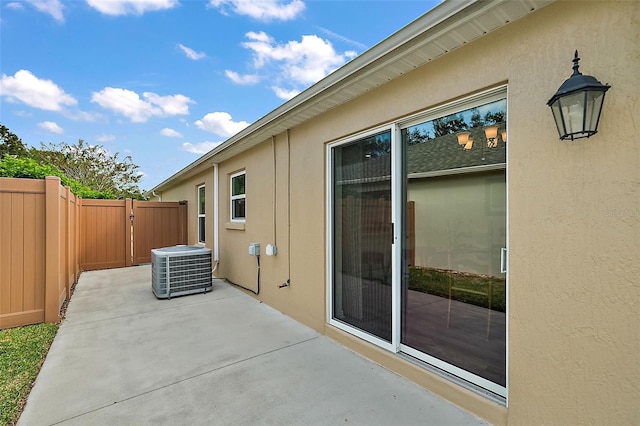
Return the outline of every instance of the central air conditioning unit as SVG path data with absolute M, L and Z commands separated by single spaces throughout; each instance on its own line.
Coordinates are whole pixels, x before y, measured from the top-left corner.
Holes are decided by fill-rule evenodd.
M 205 247 L 191 246 L 174 246 L 151 250 L 152 268 L 152 290 L 156 297 L 161 299 L 197 293 L 205 293 L 212 289 L 212 264 L 211 249 Z

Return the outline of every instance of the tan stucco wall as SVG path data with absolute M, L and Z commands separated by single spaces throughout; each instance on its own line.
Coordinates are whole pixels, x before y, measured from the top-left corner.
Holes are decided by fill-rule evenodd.
M 318 330 L 322 330 L 325 322 L 324 269 L 324 239 L 323 192 L 307 192 L 315 186 L 307 185 L 308 180 L 315 183 L 322 178 L 323 163 L 322 156 L 305 160 L 304 146 L 291 147 L 291 161 L 289 155 L 287 134 L 282 134 L 261 144 L 251 151 L 220 164 L 220 263 L 218 276 L 226 278 L 237 284 L 257 291 L 257 260 L 248 254 L 249 243 L 256 242 L 261 243 L 260 299 Z M 242 170 L 246 170 L 246 220 L 243 230 L 234 225 L 230 226 L 230 210 L 229 205 L 230 175 Z M 277 245 L 278 255 L 266 256 L 266 244 Z M 291 287 L 278 288 L 291 277 Z M 316 205 L 317 211 L 305 211 L 309 204 Z M 289 250 L 289 226 L 291 230 L 291 250 Z M 291 198 L 291 213 L 289 216 L 289 193 Z M 274 218 L 274 204 L 277 211 Z M 305 161 L 309 165 L 305 171 Z
M 496 424 L 639 424 L 640 416 L 639 320 L 640 154 L 635 117 L 639 109 L 640 78 L 636 69 L 640 61 L 640 1 L 618 2 L 559 2 L 426 65 L 351 102 L 220 164 L 220 262 L 218 274 L 246 287 L 256 288 L 256 259 L 247 254 L 249 242 L 261 242 L 261 300 Z M 508 83 L 508 221 L 509 243 L 508 346 L 508 408 L 504 408 L 371 345 L 326 325 L 326 143 L 361 131 L 503 83 Z M 592 138 L 569 142 L 559 141 L 547 101 L 571 72 L 571 59 L 575 48 L 581 53 L 581 71 L 612 85 L 606 99 L 599 133 Z M 244 230 L 228 229 L 229 174 L 244 169 L 247 173 L 247 219 Z M 194 198 L 197 178 L 185 182 L 183 190 L 165 191 L 162 200 Z M 264 256 L 265 244 L 276 242 L 280 253 L 273 257 Z M 291 287 L 276 288 L 290 277 Z
M 640 424 L 640 365 L 637 361 L 640 347 L 639 270 L 640 248 L 640 144 L 628 137 L 637 133 L 636 119 L 640 105 L 640 75 L 637 71 L 640 57 L 640 2 L 562 2 L 525 21 L 512 36 L 540 40 L 539 47 L 505 57 L 503 62 L 515 68 L 510 76 L 510 122 L 517 123 L 510 131 L 509 172 L 510 267 L 509 380 L 509 421 L 526 424 Z M 566 54 L 577 47 L 581 58 L 581 71 L 612 85 L 606 99 L 599 133 L 592 138 L 565 143 L 558 140 L 545 103 L 568 74 Z
M 181 185 L 165 190 L 158 194 L 162 201 L 188 201 L 188 244 L 193 245 L 199 245 L 198 238 L 198 187 L 204 184 L 206 193 L 205 198 L 205 238 L 206 246 L 213 249 L 214 233 L 214 201 L 213 197 L 214 179 L 213 169 L 208 169 L 184 181 Z

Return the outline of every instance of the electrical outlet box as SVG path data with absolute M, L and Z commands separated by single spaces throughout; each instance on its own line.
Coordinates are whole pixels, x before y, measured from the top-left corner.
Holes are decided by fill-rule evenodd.
M 267 244 L 266 249 L 266 255 L 269 256 L 273 256 L 277 254 L 277 248 L 276 246 L 271 244 Z
M 248 254 L 251 255 L 256 256 L 260 256 L 260 243 L 251 243 L 249 246 Z

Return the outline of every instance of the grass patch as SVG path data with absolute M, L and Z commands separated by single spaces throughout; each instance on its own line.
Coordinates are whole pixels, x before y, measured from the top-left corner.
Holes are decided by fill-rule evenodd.
M 506 307 L 505 284 L 505 279 L 461 272 L 422 267 L 409 267 L 409 289 L 449 298 L 449 286 L 459 289 L 451 291 L 451 299 L 487 308 L 489 307 L 487 294 L 489 286 L 491 286 L 491 310 L 505 312 Z
M 8 329 L 0 330 L 0 425 L 12 425 L 16 423 L 46 355 L 58 330 L 58 324 L 38 324 Z

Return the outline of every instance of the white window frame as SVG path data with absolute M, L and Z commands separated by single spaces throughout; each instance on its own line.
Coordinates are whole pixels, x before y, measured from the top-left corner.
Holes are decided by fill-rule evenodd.
M 230 220 L 233 222 L 246 222 L 246 170 L 243 171 L 230 175 L 229 187 L 230 193 L 229 191 L 230 197 Z M 245 191 L 243 194 L 233 195 L 233 180 L 241 175 L 245 175 Z M 234 217 L 234 201 L 241 199 L 245 200 L 245 216 L 240 218 Z
M 201 211 L 201 206 L 203 206 L 201 199 L 201 189 L 205 193 L 203 194 L 206 201 L 206 188 L 204 184 L 197 187 L 197 201 L 198 233 L 197 231 L 198 239 L 198 244 L 205 244 L 206 240 L 206 225 L 205 228 L 205 233 L 201 232 L 200 228 L 202 223 L 206 222 L 206 207 L 203 207 L 204 211 Z M 204 240 L 200 240 L 200 235 L 204 235 Z M 200 221 L 204 218 L 204 222 Z

